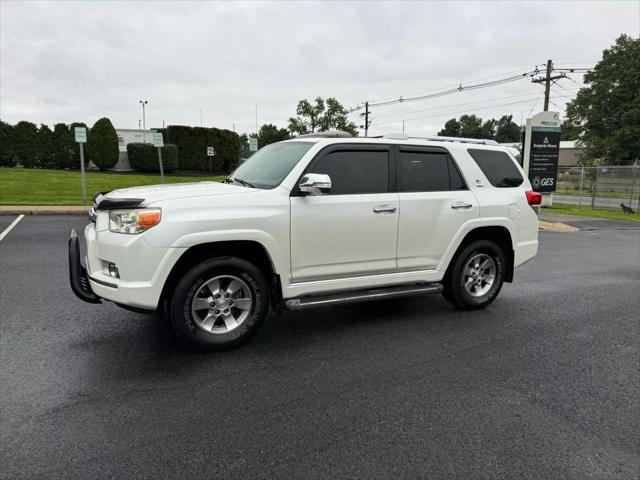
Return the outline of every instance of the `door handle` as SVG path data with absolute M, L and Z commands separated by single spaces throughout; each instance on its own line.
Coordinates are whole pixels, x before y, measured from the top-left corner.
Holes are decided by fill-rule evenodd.
M 376 213 L 394 213 L 397 209 L 395 206 L 391 205 L 381 205 L 373 208 L 373 212 Z
M 451 208 L 454 209 L 468 209 L 473 207 L 472 203 L 464 201 L 456 201 L 451 203 Z

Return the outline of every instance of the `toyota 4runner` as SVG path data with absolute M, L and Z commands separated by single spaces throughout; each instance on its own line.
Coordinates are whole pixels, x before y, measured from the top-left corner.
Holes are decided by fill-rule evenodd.
M 508 150 L 484 141 L 450 141 L 436 137 L 428 139 L 399 135 L 376 138 L 312 135 L 265 146 L 239 167 L 224 181 L 165 185 L 117 190 L 96 195 L 84 237 L 87 255 L 82 263 L 78 236 L 72 230 L 69 242 L 70 281 L 73 292 L 84 301 L 98 304 L 103 299 L 136 311 L 157 311 L 169 320 L 178 337 L 191 348 L 214 350 L 238 345 L 254 333 L 271 308 L 277 312 L 366 300 L 439 292 L 458 309 L 479 309 L 492 303 L 505 282 L 512 282 L 515 268 L 536 255 L 538 246 L 537 206 L 541 200 Z

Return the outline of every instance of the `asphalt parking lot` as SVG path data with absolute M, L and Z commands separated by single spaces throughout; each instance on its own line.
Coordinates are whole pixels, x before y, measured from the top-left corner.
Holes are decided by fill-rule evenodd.
M 86 220 L 80 216 L 27 216 L 0 243 L 0 328 L 1 478 L 39 478 L 573 478 L 626 479 L 639 475 L 638 436 L 640 429 L 639 327 L 640 299 L 640 231 L 632 224 L 600 222 L 576 233 L 542 232 L 539 257 L 517 271 L 515 284 L 506 285 L 497 301 L 483 312 L 458 313 L 437 295 L 270 316 L 252 342 L 242 348 L 219 354 L 194 354 L 184 351 L 154 316 L 131 313 L 110 304 L 93 306 L 76 299 L 68 287 L 66 248 L 69 228 L 81 229 Z M 2 230 L 16 217 L 0 217 Z

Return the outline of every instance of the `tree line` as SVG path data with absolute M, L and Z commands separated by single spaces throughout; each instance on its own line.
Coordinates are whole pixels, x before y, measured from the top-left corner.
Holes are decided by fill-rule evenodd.
M 500 143 L 519 142 L 521 139 L 521 128 L 514 122 L 512 115 L 505 115 L 497 119 L 491 119 L 485 120 L 473 114 L 466 114 L 459 117 L 459 119 L 453 118 L 447 121 L 442 129 L 438 133 L 439 136 L 491 139 Z

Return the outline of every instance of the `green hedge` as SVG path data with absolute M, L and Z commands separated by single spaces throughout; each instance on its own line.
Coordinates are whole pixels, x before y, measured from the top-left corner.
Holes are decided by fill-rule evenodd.
M 116 131 L 111 122 L 108 118 L 100 118 L 93 126 L 88 133 L 86 149 L 91 161 L 101 170 L 107 170 L 112 168 L 117 164 L 119 157 L 118 137 Z
M 181 126 L 169 126 L 164 129 L 156 129 L 162 133 L 166 142 L 176 145 L 179 153 L 179 169 L 184 170 L 209 170 L 209 159 L 206 154 L 207 146 L 214 146 L 216 154 L 212 159 L 212 169 L 214 174 L 225 174 L 235 169 L 238 164 L 241 147 L 240 137 L 235 132 L 213 128 Z
M 129 143 L 127 146 L 127 152 L 130 165 L 136 170 L 144 172 L 159 172 L 159 165 L 157 148 L 150 144 L 138 143 Z M 166 143 L 162 150 L 163 169 L 165 173 L 175 171 L 178 167 L 178 149 L 176 145 Z

